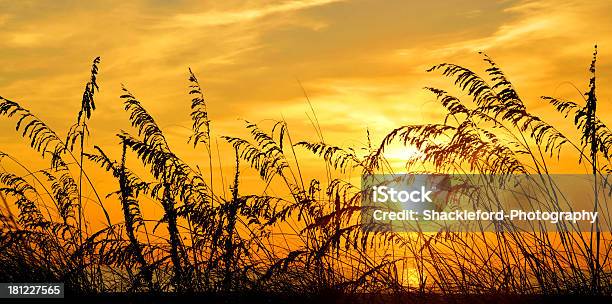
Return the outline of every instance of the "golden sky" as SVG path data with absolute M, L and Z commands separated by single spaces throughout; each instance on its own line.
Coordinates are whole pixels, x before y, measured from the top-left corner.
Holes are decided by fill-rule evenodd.
M 317 140 L 306 113 L 309 109 L 298 80 L 309 94 L 327 141 L 340 146 L 359 146 L 365 142 L 365 132 L 368 127 L 377 143 L 390 129 L 403 124 L 435 122 L 443 117 L 444 111 L 422 88 L 426 86 L 452 88 L 452 81 L 424 71 L 430 66 L 442 62 L 454 62 L 482 71 L 484 67 L 477 52 L 483 50 L 496 60 L 534 111 L 553 120 L 562 118 L 550 114 L 552 108 L 537 99 L 542 94 L 576 99 L 580 97 L 571 84 L 586 91 L 592 48 L 596 42 L 599 46 L 599 111 L 604 120 L 610 119 L 609 89 L 612 55 L 612 21 L 609 16 L 611 1 L 374 1 L 303 0 L 287 1 L 0 1 L 0 96 L 18 101 L 62 133 L 75 121 L 92 59 L 101 55 L 99 84 L 102 89 L 96 99 L 98 107 L 91 122 L 92 137 L 89 143 L 100 145 L 117 154 L 115 133 L 122 128 L 131 131 L 119 97 L 124 83 L 157 119 L 179 155 L 198 161 L 203 152 L 190 149 L 184 142 L 190 133 L 189 98 L 187 94 L 187 68 L 192 67 L 206 90 L 213 131 L 216 135 L 244 135 L 242 119 L 265 123 L 266 119 L 287 119 L 295 140 Z M 1 120 L 0 143 L 2 150 L 27 158 L 24 148 L 27 144 L 12 132 L 14 121 Z M 226 166 L 233 164 L 228 154 Z

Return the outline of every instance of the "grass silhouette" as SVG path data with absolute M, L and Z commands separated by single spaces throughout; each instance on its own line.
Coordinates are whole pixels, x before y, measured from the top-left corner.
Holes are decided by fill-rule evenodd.
M 68 292 L 81 295 L 122 294 L 178 295 L 199 294 L 242 296 L 288 296 L 327 297 L 339 300 L 354 297 L 365 301 L 404 301 L 406 294 L 416 295 L 416 300 L 442 300 L 444 296 L 501 295 L 510 302 L 515 296 L 538 295 L 612 295 L 611 243 L 608 218 L 601 219 L 586 233 L 570 227 L 566 230 L 530 232 L 514 231 L 469 233 L 453 232 L 423 233 L 369 232 L 362 229 L 360 218 L 362 189 L 347 178 L 333 178 L 332 171 L 371 174 L 393 172 L 384 151 L 395 142 L 418 149 L 420 156 L 405 160 L 408 172 L 467 173 L 508 175 L 528 173 L 540 178 L 552 199 L 563 193 L 549 184 L 549 159 L 560 158 L 561 149 L 569 149 L 591 168 L 589 174 L 604 181 L 594 191 L 609 191 L 611 132 L 597 116 L 595 51 L 590 68 L 589 90 L 584 94 L 584 105 L 551 97 L 541 97 L 576 127 L 578 142 L 530 112 L 508 79 L 492 59 L 483 54 L 488 80 L 462 66 L 445 63 L 434 66 L 427 72 L 438 72 L 454 81 L 454 85 L 470 99 L 462 100 L 441 89 L 426 87 L 449 112 L 442 123 L 400 126 L 387 134 L 379 145 L 368 144 L 356 149 L 338 147 L 325 142 L 317 125 L 319 142 L 293 142 L 286 121 L 275 122 L 269 133 L 253 122 L 245 122 L 251 138 L 221 136 L 235 150 L 235 168 L 229 197 L 212 181 L 223 172 L 213 172 L 212 130 L 204 92 L 195 74 L 189 69 L 192 133 L 188 140 L 195 148 L 204 146 L 210 172 L 191 166 L 174 153 L 157 122 L 125 86 L 121 98 L 136 133 L 118 132 L 122 154 L 115 160 L 100 147 L 86 147 L 84 143 L 89 133 L 87 121 L 94 115 L 99 57 L 94 59 L 76 123 L 70 128 L 65 140 L 34 114 L 14 101 L 0 97 L 0 115 L 16 120 L 16 131 L 50 164 L 50 168 L 34 169 L 3 152 L 0 159 L 14 163 L 27 174 L 0 171 L 0 197 L 4 205 L 0 218 L 0 282 L 65 282 Z M 84 166 L 86 161 L 99 165 L 117 182 L 116 196 L 124 220 L 112 222 L 97 191 L 94 196 L 105 212 L 106 227 L 90 232 L 88 215 L 83 212 L 83 188 L 97 189 Z M 241 162 L 255 170 L 266 185 L 288 195 L 245 194 L 241 190 Z M 302 173 L 296 150 L 308 151 L 324 159 L 326 178 L 309 178 Z M 163 210 L 162 218 L 144 218 L 140 209 L 145 196 L 160 203 Z M 134 157 L 150 172 L 149 181 L 137 175 L 126 164 Z M 594 210 L 607 210 L 607 201 L 599 201 L 595 195 Z M 465 300 L 488 300 L 482 297 Z

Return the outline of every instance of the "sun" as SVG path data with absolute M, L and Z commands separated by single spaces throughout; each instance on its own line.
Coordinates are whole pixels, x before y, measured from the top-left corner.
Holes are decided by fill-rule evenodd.
M 419 287 L 421 281 L 420 278 L 419 272 L 416 268 L 406 267 L 403 272 L 402 274 L 401 281 L 404 286 L 411 287 Z
M 417 159 L 423 156 L 423 153 L 415 147 L 411 146 L 404 146 L 397 144 L 391 145 L 385 149 L 384 156 L 389 163 L 393 169 L 402 170 L 406 169 L 406 162 Z

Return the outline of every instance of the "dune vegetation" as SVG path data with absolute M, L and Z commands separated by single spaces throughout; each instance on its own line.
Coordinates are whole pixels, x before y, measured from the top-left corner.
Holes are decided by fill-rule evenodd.
M 207 111 L 208 100 L 196 75 L 189 69 L 187 81 L 191 104 L 192 136 L 184 139 L 203 152 L 206 166 L 201 167 L 183 161 L 173 150 L 159 124 L 134 94 L 124 87 L 120 97 L 134 129 L 116 134 L 123 153 L 110 156 L 103 147 L 86 145 L 90 120 L 95 114 L 101 59 L 95 57 L 74 125 L 64 134 L 55 130 L 22 104 L 0 96 L 0 115 L 15 122 L 15 129 L 50 167 L 32 168 L 15 156 L 0 152 L 0 161 L 19 169 L 0 171 L 0 282 L 64 282 L 71 294 L 137 293 L 276 294 L 303 295 L 338 294 L 351 296 L 420 294 L 603 295 L 612 295 L 612 241 L 609 218 L 602 218 L 590 230 L 528 231 L 407 233 L 363 230 L 360 222 L 362 188 L 346 172 L 363 175 L 393 172 L 384 152 L 393 143 L 416 148 L 420 154 L 404 161 L 408 173 L 531 174 L 545 178 L 550 175 L 549 160 L 571 156 L 591 168 L 585 173 L 603 180 L 594 191 L 612 191 L 609 183 L 612 131 L 597 117 L 596 50 L 589 68 L 591 75 L 583 100 L 576 102 L 545 96 L 540 101 L 567 118 L 559 124 L 575 126 L 575 134 L 563 134 L 557 124 L 550 124 L 531 113 L 505 74 L 488 55 L 482 55 L 489 68 L 480 74 L 459 65 L 442 62 L 427 71 L 451 79 L 451 88 L 461 92 L 461 99 L 442 89 L 426 87 L 448 111 L 444 121 L 418 125 L 404 125 L 390 131 L 379 144 L 369 140 L 365 147 L 339 147 L 324 141 L 314 113 L 317 142 L 294 139 L 284 119 L 267 128 L 246 121 L 250 139 L 214 133 L 214 114 Z M 231 185 L 213 183 L 224 173 L 214 169 L 215 137 L 234 150 Z M 83 211 L 85 189 L 92 189 L 95 201 L 104 209 L 105 227 L 92 231 L 91 216 Z M 88 169 L 95 166 L 103 169 L 116 184 L 114 193 L 99 193 Z M 297 156 L 309 152 L 321 158 L 321 176 L 304 175 Z M 250 194 L 241 187 L 243 174 L 257 174 L 266 188 Z M 140 209 L 153 200 L 162 208 L 161 218 L 146 218 Z M 106 207 L 121 211 L 122 221 L 112 222 Z M 608 210 L 607 201 L 594 200 L 593 209 Z M 136 174 L 135 165 L 146 169 L 147 175 Z M 267 187 L 276 187 L 281 195 L 272 195 Z M 562 190 L 550 187 L 551 197 Z

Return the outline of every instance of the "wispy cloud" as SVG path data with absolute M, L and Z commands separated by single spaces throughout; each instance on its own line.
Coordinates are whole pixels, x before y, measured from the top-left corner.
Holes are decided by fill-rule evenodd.
M 436 51 L 438 55 L 447 56 L 453 53 L 464 51 L 472 52 L 483 51 L 494 48 L 509 48 L 528 45 L 551 38 L 560 38 L 564 39 L 580 37 L 582 39 L 587 38 L 589 34 L 594 34 L 600 31 L 600 27 L 585 28 L 590 22 L 584 18 L 589 15 L 594 18 L 598 10 L 605 9 L 602 3 L 593 3 L 565 1 L 536 1 L 528 0 L 519 2 L 505 9 L 503 13 L 515 16 L 509 21 L 499 24 L 495 30 L 489 35 L 453 43 Z M 598 37 L 608 39 L 605 34 Z M 558 45 L 566 48 L 569 45 Z
M 195 27 L 216 26 L 232 24 L 243 22 L 251 21 L 278 13 L 286 13 L 329 4 L 345 0 L 299 0 L 297 1 L 289 1 L 277 4 L 271 4 L 256 8 L 251 8 L 242 10 L 230 11 L 218 11 L 214 10 L 199 13 L 179 14 L 167 21 L 161 24 L 162 27 Z

